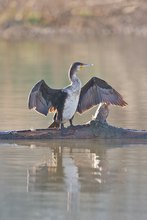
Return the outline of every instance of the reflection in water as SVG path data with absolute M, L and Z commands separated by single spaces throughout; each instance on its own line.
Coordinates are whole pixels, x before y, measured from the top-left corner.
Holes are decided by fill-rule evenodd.
M 147 175 L 146 171 L 147 163 L 147 154 L 146 143 L 135 145 L 130 143 L 124 145 L 116 141 L 106 141 L 102 140 L 97 141 L 91 140 L 65 140 L 57 141 L 30 141 L 17 141 L 17 144 L 11 143 L 10 144 L 4 143 L 0 144 L 0 171 L 1 175 L 0 182 L 1 195 L 0 200 L 0 218 L 16 220 L 23 219 L 31 220 L 50 219 L 77 219 L 84 220 L 95 219 L 109 219 L 146 219 L 147 187 L 146 189 Z
M 46 157 L 44 161 L 39 163 L 40 164 L 34 164 L 34 166 L 28 169 L 28 181 L 27 179 L 28 187 L 28 191 L 36 191 L 41 190 L 45 191 L 51 188 L 51 190 L 57 190 L 61 191 L 62 190 L 63 176 L 62 154 L 62 152 L 60 152 L 60 147 L 57 149 L 49 149 L 49 151 L 46 155 Z M 60 188 L 61 186 L 61 190 Z
M 67 195 L 66 202 L 67 211 L 72 210 L 78 210 L 79 206 L 80 193 L 98 193 L 101 189 L 100 183 L 104 182 L 103 177 L 103 165 L 104 151 L 100 148 L 91 147 L 87 148 L 87 145 L 83 148 L 78 147 L 73 145 L 73 147 L 69 147 L 68 144 L 66 147 L 56 146 L 49 148 L 49 151 L 44 161 L 36 164 L 29 168 L 27 172 L 27 188 L 28 192 L 39 192 L 43 191 L 52 192 L 61 192 L 65 191 Z M 88 143 L 91 144 L 91 142 Z

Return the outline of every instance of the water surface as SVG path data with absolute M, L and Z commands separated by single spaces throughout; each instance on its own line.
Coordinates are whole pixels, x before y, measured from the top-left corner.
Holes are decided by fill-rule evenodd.
M 146 208 L 147 200 L 147 173 L 146 169 L 147 165 L 147 148 L 146 141 L 128 140 L 63 140 L 53 141 L 30 141 L 0 142 L 0 219 L 5 220 L 20 220 L 72 219 L 85 220 L 94 219 L 111 220 L 126 219 L 130 220 L 147 219 L 147 214 Z M 65 86 L 69 83 L 67 73 L 70 64 L 75 61 L 80 61 L 90 63 L 94 63 L 94 67 L 85 70 L 79 74 L 83 84 L 91 77 L 95 75 L 106 80 L 117 90 L 122 94 L 129 105 L 125 108 L 111 107 L 110 115 L 108 119 L 109 123 L 117 126 L 140 129 L 147 129 L 147 116 L 146 112 L 147 108 L 147 103 L 146 99 L 147 95 L 146 85 L 147 79 L 147 46 L 145 38 L 137 38 L 133 37 L 121 38 L 86 39 L 86 37 L 79 41 L 72 41 L 64 39 L 52 40 L 45 42 L 0 42 L 0 130 L 7 130 L 35 128 L 45 128 L 51 123 L 52 115 L 45 117 L 32 111 L 29 111 L 27 107 L 27 100 L 30 89 L 39 79 L 43 79 L 53 88 L 60 88 Z M 95 109 L 81 116 L 77 115 L 74 120 L 74 124 L 81 124 L 90 120 L 95 111 Z
M 35 83 L 41 79 L 44 79 L 50 87 L 57 88 L 62 88 L 69 83 L 67 72 L 71 63 L 78 60 L 86 63 L 93 63 L 94 66 L 78 73 L 83 85 L 93 76 L 99 77 L 105 80 L 124 96 L 124 99 L 130 104 L 125 108 L 111 107 L 110 115 L 108 119 L 111 124 L 131 128 L 146 129 L 147 127 L 145 122 L 147 117 L 146 114 L 147 104 L 146 100 L 147 94 L 146 86 L 147 78 L 147 64 L 146 60 L 147 54 L 147 49 L 146 38 L 127 37 L 122 39 L 121 38 L 86 39 L 80 42 L 67 40 L 51 40 L 47 42 L 0 42 L 0 85 L 0 130 L 35 128 L 47 127 L 51 122 L 53 115 L 47 117 L 47 118 L 28 110 L 27 105 L 27 100 L 30 90 Z M 96 110 L 94 110 L 80 116 L 77 114 L 74 121 L 75 124 L 80 124 L 89 121 Z
M 5 144 L 0 145 L 0 174 L 1 172 L 0 185 L 1 196 L 0 199 L 0 219 L 13 219 L 17 220 L 22 219 L 32 220 L 39 219 L 88 219 L 130 219 L 146 219 L 147 215 L 146 205 L 147 203 L 147 187 L 146 189 L 147 175 L 146 169 L 147 163 L 147 150 L 146 145 L 142 144 L 135 145 L 133 144 L 119 144 L 119 142 L 91 141 L 78 141 L 66 140 L 68 141 L 21 142 Z

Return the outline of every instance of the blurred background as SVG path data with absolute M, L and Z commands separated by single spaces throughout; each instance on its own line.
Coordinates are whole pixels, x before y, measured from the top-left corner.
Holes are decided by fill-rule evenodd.
M 126 34 L 130 34 L 134 33 L 138 35 L 146 35 L 147 31 L 146 29 L 147 21 L 147 4 L 145 0 L 79 0 L 73 0 L 69 1 L 65 0 L 58 0 L 54 1 L 50 0 L 41 0 L 43 1 L 30 0 L 24 1 L 26 0 L 17 1 L 19 0 L 0 0 L 0 32 L 1 37 L 11 39 L 12 37 L 18 39 L 22 38 L 39 37 L 48 37 L 55 32 L 73 35 L 78 33 L 85 34 L 92 36 L 104 34 L 106 35 L 120 33 Z

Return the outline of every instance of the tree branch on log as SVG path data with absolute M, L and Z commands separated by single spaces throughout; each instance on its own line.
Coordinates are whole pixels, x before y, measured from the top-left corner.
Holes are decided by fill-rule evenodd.
M 147 139 L 147 131 L 141 130 L 128 129 L 115 127 L 111 125 L 108 124 L 106 120 L 108 116 L 109 113 L 108 104 L 102 104 L 98 109 L 96 112 L 95 117 L 91 121 L 86 124 L 82 125 L 78 125 L 73 127 L 69 126 L 63 130 L 59 129 L 48 129 L 26 130 L 12 131 L 8 131 L 0 132 L 0 139 L 7 140 L 11 140 L 22 139 L 26 140 L 33 139 L 119 139 L 123 138 L 128 139 Z

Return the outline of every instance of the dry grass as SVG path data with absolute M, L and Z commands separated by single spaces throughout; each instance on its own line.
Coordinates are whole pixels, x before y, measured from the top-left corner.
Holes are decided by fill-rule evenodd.
M 71 31 L 76 29 L 77 32 L 86 31 L 93 32 L 97 32 L 107 34 L 119 32 L 124 31 L 122 30 L 133 32 L 133 30 L 143 30 L 146 34 L 147 18 L 147 2 L 144 0 L 102 0 L 75 0 L 71 1 L 65 0 L 43 0 L 39 1 L 35 0 L 0 0 L 0 25 L 1 29 L 6 30 L 9 28 L 14 27 L 18 26 L 22 28 L 27 26 L 28 31 L 32 27 L 41 27 L 46 28 L 46 27 L 70 30 Z M 0 34 L 4 32 L 1 31 Z

